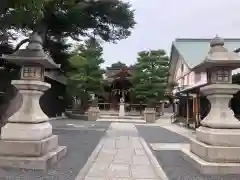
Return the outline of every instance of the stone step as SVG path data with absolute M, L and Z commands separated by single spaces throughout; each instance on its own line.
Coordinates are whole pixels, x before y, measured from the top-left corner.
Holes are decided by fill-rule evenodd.
M 180 150 L 183 152 L 183 159 L 190 163 L 202 173 L 205 174 L 211 175 L 217 174 L 221 175 L 232 174 L 240 174 L 240 163 L 220 163 L 208 162 L 202 159 L 196 155 L 191 152 L 190 149 L 184 148 Z
M 122 119 L 126 119 L 139 120 L 143 120 L 143 116 L 125 116 L 121 117 L 117 116 L 105 115 L 100 115 L 100 118 L 98 119 L 120 119 L 118 118 Z
M 223 146 L 219 146 L 209 145 L 196 140 L 197 139 L 191 139 L 190 142 L 191 146 L 190 147 L 190 151 L 204 160 L 208 162 L 225 163 L 239 163 L 240 161 L 240 147 Z
M 55 164 L 66 155 L 67 151 L 67 150 L 66 146 L 58 146 L 57 148 L 49 152 L 43 156 L 39 157 L 24 157 L 6 156 L 0 156 L 0 167 L 21 168 L 24 169 L 45 170 L 49 167 L 53 166 Z
M 142 119 L 143 120 L 133 119 L 123 119 L 118 118 L 114 119 L 100 119 L 96 120 L 98 121 L 102 122 L 100 121 L 105 122 L 118 122 L 121 123 L 119 122 L 124 123 L 147 123 Z
M 57 148 L 58 146 L 58 137 L 57 135 L 53 135 L 51 136 L 39 141 L 23 141 L 17 140 L 19 141 L 9 140 L 0 140 L 0 155 L 3 156 L 9 156 L 28 157 L 38 157 L 43 155 L 52 150 Z

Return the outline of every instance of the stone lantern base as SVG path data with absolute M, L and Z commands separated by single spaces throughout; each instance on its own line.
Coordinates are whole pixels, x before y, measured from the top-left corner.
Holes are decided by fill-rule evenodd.
M 211 109 L 209 113 L 206 118 L 201 121 L 201 126 L 196 131 L 196 139 L 190 139 L 190 149 L 183 149 L 184 155 L 184 159 L 190 162 L 198 169 L 204 174 L 240 174 L 240 121 L 234 117 L 234 115 L 231 109 L 229 109 L 228 104 L 233 94 L 237 92 L 240 88 L 240 85 L 228 84 L 211 84 L 200 89 L 205 94 L 206 94 L 211 104 Z
M 154 108 L 145 108 L 144 115 L 144 120 L 148 123 L 155 123 L 156 121 L 156 112 Z
M 21 168 L 28 169 L 35 169 L 44 170 L 56 163 L 59 160 L 66 154 L 67 150 L 66 146 L 58 146 L 58 136 L 52 134 L 52 125 L 48 122 L 48 118 L 42 111 L 39 104 L 39 100 L 44 91 L 50 88 L 50 84 L 40 81 L 36 81 L 18 80 L 16 81 L 12 81 L 12 84 L 17 87 L 22 97 L 22 105 L 18 111 L 12 116 L 8 119 L 8 123 L 2 128 L 0 144 L 0 166 L 3 167 Z
M 88 110 L 88 121 L 94 121 L 98 120 L 100 116 L 100 112 L 99 107 L 90 107 Z

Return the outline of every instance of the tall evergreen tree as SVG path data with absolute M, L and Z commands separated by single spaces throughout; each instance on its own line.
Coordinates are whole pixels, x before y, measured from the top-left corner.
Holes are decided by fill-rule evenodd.
M 143 51 L 138 53 L 137 63 L 135 69 L 133 76 L 133 81 L 134 87 L 133 89 L 135 94 L 138 99 L 143 101 L 152 107 L 155 103 L 164 98 L 165 88 L 166 90 L 167 84 L 167 76 L 169 68 L 169 59 L 164 50 L 152 50 L 148 51 Z
M 104 61 L 102 57 L 103 50 L 101 46 L 95 39 L 91 38 L 84 43 L 86 44 L 81 45 L 75 50 L 73 54 L 69 60 L 70 64 L 70 68 L 68 74 L 67 72 L 68 78 L 68 86 L 70 94 L 77 99 L 81 99 L 82 103 L 87 103 L 90 97 L 90 94 L 101 95 L 103 89 L 102 85 L 104 69 L 103 71 L 100 66 Z

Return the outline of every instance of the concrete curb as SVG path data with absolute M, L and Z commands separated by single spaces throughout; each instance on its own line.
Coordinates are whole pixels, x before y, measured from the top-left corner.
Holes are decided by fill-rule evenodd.
M 140 138 L 140 141 L 150 161 L 153 167 L 156 174 L 160 179 L 158 180 L 169 180 L 167 176 L 158 162 L 156 158 L 153 154 L 149 147 L 143 138 Z
M 177 134 L 185 137 L 189 139 L 194 138 L 195 138 L 195 135 L 194 130 L 192 130 L 176 125 L 174 126 L 178 126 L 176 127 L 181 128 L 186 132 L 181 131 L 183 132 L 175 131 L 174 130 L 167 128 L 169 127 L 163 126 L 159 126 L 167 130 Z
M 61 117 L 55 117 L 49 118 L 49 121 L 54 120 L 67 119 L 67 117 L 63 116 L 59 116 Z
M 104 136 L 100 141 L 94 150 L 91 155 L 88 159 L 84 166 L 79 172 L 76 178 L 74 179 L 77 180 L 84 180 L 85 178 L 85 177 L 95 161 L 99 153 L 103 146 L 105 141 L 106 141 L 105 134 Z

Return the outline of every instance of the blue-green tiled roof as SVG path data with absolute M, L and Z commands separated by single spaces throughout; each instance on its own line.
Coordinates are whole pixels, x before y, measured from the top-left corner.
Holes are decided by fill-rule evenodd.
M 205 58 L 210 48 L 209 43 L 211 39 L 176 39 L 173 43 L 178 52 L 183 58 L 189 66 L 191 68 L 201 63 Z M 233 51 L 239 48 L 240 48 L 240 39 L 224 39 L 225 45 L 225 46 L 229 51 Z

